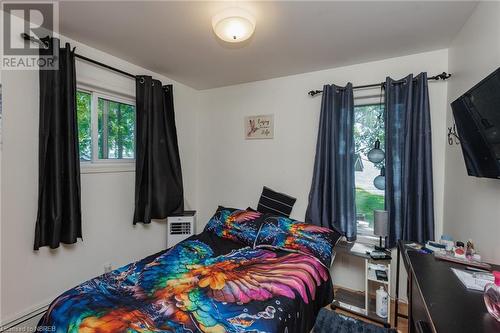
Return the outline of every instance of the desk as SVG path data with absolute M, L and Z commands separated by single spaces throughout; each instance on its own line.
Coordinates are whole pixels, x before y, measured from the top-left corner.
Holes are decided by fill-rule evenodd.
M 407 247 L 403 241 L 398 241 L 398 267 L 400 255 L 408 272 L 408 322 L 409 332 L 425 333 L 429 332 L 438 333 L 477 333 L 487 333 L 500 332 L 500 323 L 490 316 L 484 304 L 482 292 L 468 291 L 461 283 L 451 270 L 450 267 L 465 268 L 462 265 L 435 259 L 432 254 L 423 254 Z M 398 298 L 399 276 L 396 285 L 396 295 Z M 492 265 L 493 270 L 500 270 L 500 266 Z

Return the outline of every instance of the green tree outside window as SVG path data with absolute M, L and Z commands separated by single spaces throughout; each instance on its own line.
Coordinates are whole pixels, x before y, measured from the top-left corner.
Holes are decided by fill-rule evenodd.
M 135 158 L 135 107 L 132 105 L 102 98 L 97 98 L 97 132 L 94 138 L 92 134 L 92 94 L 88 92 L 79 90 L 76 95 L 77 101 L 77 115 L 79 142 L 80 161 L 91 161 L 94 159 L 131 159 Z M 92 156 L 93 151 L 92 146 L 93 139 L 97 141 L 97 157 Z
M 383 112 L 383 105 L 377 104 L 372 105 L 358 106 L 354 107 L 354 140 L 356 157 L 362 160 L 356 161 L 355 184 L 356 188 L 355 195 L 356 206 L 358 225 L 358 232 L 363 222 L 367 228 L 373 227 L 373 210 L 383 210 L 385 206 L 385 200 L 383 191 L 377 190 L 373 185 L 373 179 L 379 172 L 385 161 L 376 165 L 369 161 L 366 156 L 373 147 L 376 140 L 380 140 L 383 151 L 384 149 L 385 134 Z
M 77 118 L 78 128 L 79 142 L 80 160 L 85 161 L 91 161 L 92 159 L 91 127 L 91 94 L 86 92 L 81 91 L 77 91 L 76 97 L 77 101 Z

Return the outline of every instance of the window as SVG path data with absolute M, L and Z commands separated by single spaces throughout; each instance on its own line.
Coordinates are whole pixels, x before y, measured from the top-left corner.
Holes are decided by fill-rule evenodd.
M 133 100 L 126 99 L 116 96 L 112 96 L 93 91 L 79 89 L 77 92 L 77 112 L 80 158 L 82 162 L 96 163 L 121 161 L 122 162 L 132 162 L 135 157 L 135 106 Z
M 77 91 L 77 115 L 78 131 L 79 141 L 80 161 L 90 161 L 92 156 L 91 125 L 91 101 L 92 97 L 90 93 L 82 91 Z
M 133 105 L 122 103 L 98 97 L 98 159 L 133 159 L 135 147 L 135 108 Z
M 357 216 L 357 230 L 359 235 L 373 235 L 373 210 L 383 210 L 385 206 L 385 191 L 375 187 L 374 182 L 375 178 L 381 174 L 382 167 L 384 166 L 385 160 L 377 164 L 370 162 L 367 157 L 368 153 L 374 146 L 377 139 L 381 142 L 380 148 L 384 150 L 384 141 L 385 135 L 383 111 L 384 104 L 374 104 L 372 105 L 355 106 L 354 111 L 355 122 L 354 125 L 354 138 L 356 159 L 355 164 L 355 196 Z

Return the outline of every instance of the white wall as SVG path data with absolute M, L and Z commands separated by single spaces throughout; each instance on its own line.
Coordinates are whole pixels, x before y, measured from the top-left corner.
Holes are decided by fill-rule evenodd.
M 469 177 L 467 174 L 460 146 L 455 145 L 446 147 L 446 176 L 444 226 L 444 232 L 452 235 L 456 239 L 466 240 L 470 238 L 476 242 L 476 246 L 484 259 L 500 264 L 500 180 Z M 500 66 L 500 2 L 480 2 L 476 9 L 453 42 L 449 50 L 449 69 L 454 75 L 448 84 L 448 104 L 454 100 Z M 453 120 L 451 108 L 447 108 L 448 126 L 452 126 Z
M 199 228 L 207 221 L 219 204 L 241 208 L 256 206 L 263 184 L 298 198 L 291 216 L 300 220 L 304 218 L 312 175 L 321 97 L 310 98 L 307 94 L 309 90 L 322 88 L 323 84 L 332 83 L 343 85 L 350 81 L 355 85 L 384 81 L 387 75 L 397 79 L 412 73 L 426 71 L 431 75 L 448 70 L 448 56 L 447 49 L 310 73 L 202 91 L 198 125 L 198 194 Z M 430 95 L 432 126 L 436 232 L 439 237 L 442 229 L 444 178 L 444 158 L 446 139 L 447 82 L 430 82 Z M 245 140 L 243 126 L 244 116 L 271 113 L 275 116 L 275 136 L 273 140 Z M 348 259 L 335 265 L 333 277 L 336 283 L 356 289 L 363 289 L 363 276 L 358 263 L 351 263 Z M 367 93 L 378 94 L 379 88 Z
M 45 305 L 62 292 L 88 279 L 103 273 L 103 263 L 111 263 L 115 268 L 166 248 L 166 224 L 154 221 L 149 225 L 132 226 L 135 172 L 103 173 L 88 173 L 81 176 L 83 228 L 83 240 L 74 245 L 63 245 L 55 250 L 44 248 L 33 252 L 34 233 L 37 208 L 38 160 L 38 71 L 4 71 L 2 75 L 3 91 L 3 154 L 2 162 L 1 269 L 1 322 L 5 323 L 37 307 Z M 173 83 L 176 118 L 184 180 L 186 208 L 196 208 L 196 138 L 194 134 L 198 104 L 197 92 L 191 88 L 76 42 L 70 43 L 77 48 L 78 53 L 133 73 L 153 75 L 164 83 Z M 77 62 L 77 80 L 131 96 L 135 96 L 135 84 L 133 80 L 82 62 Z
M 444 231 L 456 237 L 477 239 L 484 257 L 499 262 L 498 239 L 500 233 L 498 222 L 500 181 L 475 179 L 466 175 L 461 152 L 458 147 L 448 147 L 446 143 L 446 127 L 451 121 L 448 103 L 500 64 L 500 11 L 498 3 L 481 3 L 450 49 L 430 52 L 303 74 L 203 91 L 196 91 L 174 81 L 176 115 L 186 196 L 186 207 L 198 210 L 198 232 L 219 204 L 237 207 L 256 206 L 263 184 L 290 194 L 298 198 L 292 214 L 293 218 L 303 220 L 311 181 L 321 97 L 308 97 L 307 91 L 321 88 L 324 83 L 344 84 L 349 81 L 356 85 L 383 81 L 386 75 L 396 78 L 425 71 L 432 75 L 446 70 L 455 74 L 449 82 L 430 82 L 430 93 L 432 124 L 436 232 L 437 238 Z M 44 248 L 37 252 L 32 250 L 36 212 L 37 184 L 38 83 L 36 71 L 2 72 L 4 107 L 3 129 L 1 239 L 1 318 L 3 323 L 39 305 L 44 305 L 61 292 L 87 279 L 102 273 L 104 263 L 109 262 L 117 267 L 165 248 L 166 233 L 165 225 L 155 222 L 148 226 L 132 226 L 134 174 L 130 172 L 82 174 L 83 242 L 53 250 Z M 78 80 L 88 84 L 92 84 L 130 95 L 134 94 L 133 81 L 87 64 L 78 63 Z M 243 121 L 245 115 L 275 114 L 275 138 L 271 140 L 244 140 Z M 361 262 L 348 257 L 338 258 L 333 270 L 334 283 L 355 289 L 364 289 Z M 134 73 L 151 74 L 167 83 L 171 80 L 75 42 L 80 53 Z M 477 215 L 483 220 L 479 226 L 468 222 L 478 220 Z M 380 92 L 376 89 L 361 93 L 376 95 Z M 446 172 L 446 199 L 445 194 L 445 168 Z

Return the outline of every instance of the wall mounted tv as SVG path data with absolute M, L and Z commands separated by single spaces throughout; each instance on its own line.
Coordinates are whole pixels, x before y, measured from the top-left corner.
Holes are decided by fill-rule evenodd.
M 460 142 L 462 149 L 467 171 L 470 176 L 490 178 L 500 178 L 500 67 L 498 69 L 461 96 L 451 104 Z

